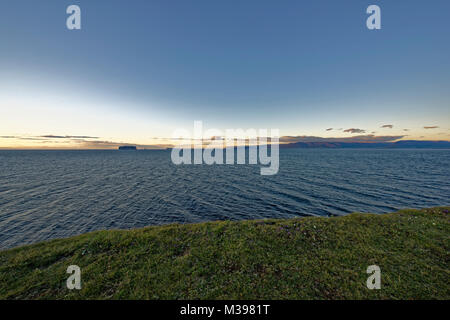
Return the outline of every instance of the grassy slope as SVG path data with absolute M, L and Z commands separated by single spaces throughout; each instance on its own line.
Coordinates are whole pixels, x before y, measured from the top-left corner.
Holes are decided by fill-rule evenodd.
M 127 231 L 100 231 L 65 239 L 51 241 L 0 252 L 0 298 L 37 299 L 131 299 L 330 299 L 395 298 L 410 299 L 431 298 L 450 299 L 449 272 L 449 238 L 450 232 L 449 207 L 420 210 L 405 210 L 385 215 L 357 214 L 332 218 L 309 218 L 231 222 L 227 221 L 197 224 L 152 227 Z M 83 288 L 79 291 L 66 289 L 66 268 L 73 264 L 81 266 Z M 367 290 L 366 285 L 366 267 L 372 264 L 380 265 L 382 273 L 382 290 Z

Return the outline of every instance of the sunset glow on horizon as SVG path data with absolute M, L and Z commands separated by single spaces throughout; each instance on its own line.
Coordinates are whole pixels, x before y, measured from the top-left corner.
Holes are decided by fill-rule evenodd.
M 450 48 L 445 18 L 450 5 L 444 1 L 429 7 L 418 1 L 408 2 L 412 12 L 406 15 L 401 4 L 387 1 L 379 1 L 385 12 L 382 30 L 371 31 L 364 27 L 367 3 L 289 2 L 282 6 L 270 1 L 262 1 L 257 4 L 201 1 L 195 8 L 187 3 L 168 4 L 163 1 L 136 1 L 131 4 L 111 1 L 106 11 L 103 3 L 80 0 L 84 16 L 82 30 L 68 30 L 64 23 L 66 16 L 65 9 L 71 1 L 49 1 L 42 3 L 32 11 L 22 10 L 26 1 L 20 0 L 8 5 L 8 14 L 0 19 L 0 149 L 115 149 L 120 145 L 136 145 L 142 148 L 165 148 L 173 145 L 172 133 L 180 127 L 191 131 L 194 120 L 202 120 L 207 128 L 227 129 L 232 128 L 278 128 L 282 137 L 316 137 L 320 139 L 349 139 L 353 141 L 450 140 Z M 0 4 L 0 10 L 4 12 L 6 4 Z

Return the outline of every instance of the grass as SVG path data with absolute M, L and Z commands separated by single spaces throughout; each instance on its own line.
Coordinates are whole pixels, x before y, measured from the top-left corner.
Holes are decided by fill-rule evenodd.
M 449 299 L 449 238 L 450 232 L 449 207 L 419 210 L 404 210 L 382 215 L 356 213 L 341 217 L 315 217 L 275 220 L 263 220 L 232 222 L 228 221 L 181 225 L 177 224 L 122 231 L 118 230 L 102 231 L 0 251 L 0 299 Z M 381 268 L 381 290 L 369 290 L 366 286 L 366 268 L 374 263 Z M 68 265 L 77 265 L 81 268 L 82 290 L 68 290 L 66 286 Z

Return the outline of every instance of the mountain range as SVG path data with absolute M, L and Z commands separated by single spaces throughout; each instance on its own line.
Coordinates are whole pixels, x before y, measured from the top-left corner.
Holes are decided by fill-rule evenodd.
M 450 141 L 430 141 L 408 140 L 400 140 L 402 141 L 390 142 L 328 142 L 324 141 L 316 142 L 299 142 L 284 144 L 280 144 L 280 148 L 423 148 L 446 149 L 450 149 Z

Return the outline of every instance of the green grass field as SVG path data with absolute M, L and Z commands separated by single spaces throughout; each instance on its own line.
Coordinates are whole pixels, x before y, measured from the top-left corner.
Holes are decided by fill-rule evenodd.
M 176 224 L 124 231 L 100 231 L 65 239 L 54 240 L 0 252 L 0 299 L 446 299 L 450 299 L 449 272 L 449 207 L 419 210 L 406 210 L 382 215 L 374 214 L 352 214 L 341 217 L 316 217 L 232 222 L 228 221 L 181 225 Z M 69 290 L 66 286 L 68 265 L 77 265 L 81 268 L 82 290 Z M 381 290 L 370 290 L 366 288 L 367 267 L 374 264 L 381 268 Z

